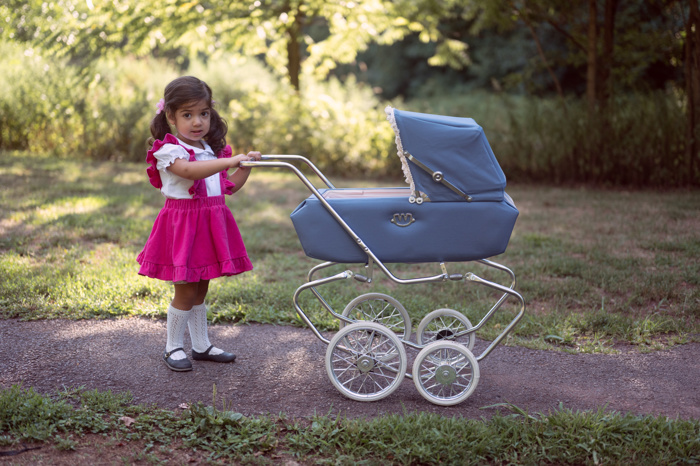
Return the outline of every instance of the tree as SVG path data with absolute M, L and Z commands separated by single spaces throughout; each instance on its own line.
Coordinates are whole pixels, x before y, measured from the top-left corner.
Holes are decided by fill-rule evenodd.
M 700 40 L 700 9 L 698 5 L 698 0 L 689 0 L 689 6 L 687 19 L 685 25 L 685 63 L 687 110 L 687 121 L 686 172 L 687 180 L 692 180 L 700 168 L 698 159 L 700 155 Z
M 533 41 L 537 43 L 541 62 L 548 71 L 555 89 L 565 86 L 559 82 L 563 70 L 579 70 L 585 85 L 585 93 L 592 105 L 604 107 L 616 88 L 631 90 L 646 90 L 644 82 L 650 70 L 669 66 L 674 60 L 685 61 L 679 52 L 682 41 L 679 34 L 684 26 L 683 22 L 674 19 L 673 8 L 688 9 L 688 0 L 588 0 L 584 2 L 570 2 L 566 0 L 474 0 L 480 11 L 475 27 L 477 31 L 493 28 L 503 31 L 524 26 L 530 30 Z M 547 44 L 542 43 L 542 37 L 556 33 L 563 41 Z M 567 48 L 563 54 L 557 47 L 563 43 Z
M 183 0 L 115 0 L 111 2 L 64 0 L 48 3 L 37 0 L 9 0 L 8 4 L 0 9 L 0 16 L 7 19 L 1 34 L 6 38 L 33 43 L 76 60 L 88 61 L 111 53 L 164 54 L 177 49 L 185 50 L 191 55 L 202 54 L 214 56 L 225 51 L 250 56 L 263 56 L 268 65 L 287 78 L 298 90 L 300 74 L 305 70 L 324 76 L 339 63 L 349 63 L 372 42 L 389 43 L 402 39 L 407 33 L 418 32 L 424 41 L 436 41 L 439 45 L 432 63 L 461 66 L 467 63 L 466 43 L 442 36 L 439 26 L 441 18 L 450 15 L 460 2 L 456 0 L 252 0 L 210 0 L 206 2 Z

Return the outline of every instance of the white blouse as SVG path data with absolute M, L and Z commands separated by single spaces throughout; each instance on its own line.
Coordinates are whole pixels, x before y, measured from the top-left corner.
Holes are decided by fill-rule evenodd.
M 164 144 L 154 155 L 157 160 L 157 168 L 159 171 L 162 183 L 161 193 L 167 198 L 174 199 L 191 199 L 193 196 L 188 192 L 195 181 L 183 178 L 172 173 L 167 169 L 172 165 L 176 159 L 182 158 L 189 161 L 189 154 L 185 148 L 193 150 L 197 161 L 212 160 L 217 159 L 209 145 L 203 140 L 204 149 L 189 145 L 178 139 L 182 146 L 174 144 Z M 206 178 L 205 181 L 208 196 L 217 196 L 221 195 L 221 185 L 219 172 Z

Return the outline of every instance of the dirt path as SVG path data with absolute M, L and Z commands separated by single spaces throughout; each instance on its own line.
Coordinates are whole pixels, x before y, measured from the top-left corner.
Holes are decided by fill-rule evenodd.
M 326 345 L 317 339 L 309 329 L 263 325 L 217 325 L 210 328 L 211 341 L 238 354 L 236 363 L 227 365 L 194 361 L 195 370 L 187 373 L 173 373 L 160 361 L 165 332 L 165 322 L 134 318 L 120 320 L 92 321 L 36 321 L 0 320 L 0 387 L 6 388 L 19 383 L 43 393 L 51 393 L 64 387 L 80 387 L 118 392 L 130 391 L 137 403 L 156 404 L 162 408 L 175 409 L 182 403 L 201 401 L 211 405 L 214 384 L 216 388 L 218 407 L 224 399 L 228 407 L 246 415 L 286 413 L 290 417 L 307 417 L 315 414 L 340 414 L 350 417 L 371 417 L 383 414 L 422 411 L 475 418 L 488 417 L 496 411 L 490 405 L 508 402 L 532 413 L 554 411 L 562 402 L 565 407 L 576 410 L 594 409 L 603 406 L 616 411 L 700 419 L 700 344 L 694 343 L 644 355 L 630 349 L 616 355 L 562 353 L 501 346 L 480 362 L 481 379 L 473 396 L 453 408 L 436 406 L 423 399 L 409 380 L 404 380 L 398 390 L 383 400 L 367 403 L 353 401 L 340 394 L 327 379 L 324 363 Z M 476 352 L 485 342 L 477 342 Z

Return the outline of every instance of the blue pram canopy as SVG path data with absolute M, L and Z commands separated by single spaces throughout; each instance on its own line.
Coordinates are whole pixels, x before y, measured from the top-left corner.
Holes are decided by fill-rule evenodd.
M 396 135 L 396 142 L 406 178 L 413 192 L 423 193 L 433 202 L 456 201 L 503 201 L 506 180 L 482 129 L 473 119 L 400 111 L 388 106 L 385 111 Z

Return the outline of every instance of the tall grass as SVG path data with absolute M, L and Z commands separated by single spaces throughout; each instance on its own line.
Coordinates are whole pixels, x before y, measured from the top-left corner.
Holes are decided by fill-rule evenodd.
M 195 62 L 186 70 L 177 70 L 164 61 L 123 58 L 115 61 L 102 61 L 86 69 L 42 56 L 39 49 L 26 50 L 15 44 L 0 43 L 4 67 L 0 82 L 5 90 L 0 97 L 0 149 L 48 152 L 61 157 L 137 161 L 143 160 L 150 118 L 167 82 L 179 74 L 195 74 L 212 85 L 219 110 L 229 123 L 229 141 L 239 153 L 254 147 L 266 153 L 290 153 L 312 156 L 317 165 L 332 174 L 379 177 L 396 176 L 398 164 L 395 154 L 394 136 L 382 110 L 390 103 L 380 100 L 369 87 L 352 79 L 318 82 L 306 76 L 298 93 L 254 60 L 241 64 L 224 57 L 215 62 Z M 604 185 L 665 186 L 700 186 L 700 162 L 698 154 L 686 153 L 685 104 L 680 96 L 665 92 L 617 96 L 604 111 L 591 115 L 582 99 L 570 98 L 563 100 L 448 89 L 421 100 L 390 102 L 396 108 L 472 118 L 482 125 L 509 180 L 557 183 L 594 183 Z
M 340 84 L 336 79 L 321 83 L 308 80 L 301 92 L 294 91 L 289 85 L 274 79 L 269 70 L 255 60 L 236 64 L 227 60 L 206 64 L 196 62 L 187 70 L 180 72 L 163 60 L 135 60 L 127 57 L 114 61 L 101 61 L 83 70 L 64 62 L 42 57 L 38 49 L 25 50 L 17 45 L 0 42 L 0 53 L 7 57 L 0 83 L 6 91 L 0 95 L 0 149 L 45 152 L 61 157 L 96 160 L 141 161 L 145 158 L 146 140 L 150 137 L 149 124 L 167 83 L 179 74 L 194 74 L 212 85 L 218 109 L 229 124 L 228 141 L 237 153 L 255 148 L 269 154 L 315 154 L 316 164 L 330 172 L 359 175 L 385 176 L 395 164 L 393 137 L 380 102 L 369 87 L 356 83 Z
M 684 102 L 671 92 L 657 92 L 648 94 L 617 95 L 604 110 L 600 109 L 590 115 L 586 102 L 581 99 L 569 98 L 563 100 L 477 93 L 473 95 L 453 96 L 446 98 L 434 97 L 426 101 L 406 103 L 411 107 L 423 112 L 472 117 L 482 126 L 509 180 L 563 184 L 574 183 L 588 183 L 607 186 L 679 186 L 700 184 L 700 154 L 687 155 L 685 135 L 686 126 Z M 696 132 L 700 138 L 700 124 Z

